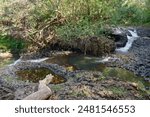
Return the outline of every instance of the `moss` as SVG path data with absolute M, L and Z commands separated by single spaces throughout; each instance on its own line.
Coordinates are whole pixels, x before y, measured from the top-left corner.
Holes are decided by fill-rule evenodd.
M 83 97 L 87 95 L 83 92 L 81 90 L 80 92 L 78 91 L 72 91 L 73 92 L 69 93 L 70 96 L 77 97 L 81 97 L 79 96 Z
M 56 91 L 56 92 L 61 90 L 63 87 L 64 86 L 58 85 L 54 85 L 52 86 L 51 87 L 52 91 Z
M 106 79 L 106 77 L 102 75 L 103 76 L 101 76 L 97 79 L 102 80 Z
M 134 82 L 140 85 L 140 87 L 149 86 L 150 86 L 150 83 L 146 81 L 144 81 L 144 78 L 136 75 L 132 72 L 124 69 L 118 68 L 107 67 L 102 71 L 104 72 L 102 72 L 105 77 L 115 77 L 120 79 L 124 81 Z
M 121 96 L 125 95 L 127 92 L 127 90 L 121 87 L 112 87 L 108 88 L 109 91 L 113 91 L 111 92 L 116 95 Z

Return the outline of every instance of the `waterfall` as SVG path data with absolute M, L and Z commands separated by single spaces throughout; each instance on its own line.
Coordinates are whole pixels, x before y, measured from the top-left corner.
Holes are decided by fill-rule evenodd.
M 129 51 L 128 50 L 132 47 L 132 44 L 134 41 L 135 40 L 139 37 L 137 34 L 136 30 L 132 31 L 133 30 L 127 30 L 130 32 L 131 36 L 127 35 L 127 38 L 128 40 L 125 46 L 125 47 L 118 48 L 117 47 L 116 52 L 121 52 L 125 53 Z

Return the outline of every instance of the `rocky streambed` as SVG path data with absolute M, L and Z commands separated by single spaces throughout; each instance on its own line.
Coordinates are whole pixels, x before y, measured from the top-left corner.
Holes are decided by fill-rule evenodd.
M 22 99 L 29 95 L 38 90 L 38 81 L 50 74 L 54 75 L 52 82 L 48 85 L 52 91 L 52 95 L 48 99 L 150 99 L 150 68 L 150 56 L 149 52 L 150 48 L 150 39 L 148 34 L 143 32 L 149 32 L 149 29 L 137 29 L 137 34 L 140 36 L 135 40 L 134 40 L 127 52 L 115 52 L 104 56 L 96 57 L 81 54 L 68 51 L 52 51 L 46 54 L 46 58 L 40 59 L 36 57 L 44 57 L 45 52 L 40 54 L 25 56 L 20 59 L 13 64 L 0 68 L 0 99 Z M 120 28 L 111 33 L 111 36 L 116 38 L 114 42 L 117 48 L 124 47 L 128 41 L 127 39 L 127 35 L 132 36 L 128 30 L 129 29 L 133 31 L 133 29 L 129 28 Z M 88 45 L 87 53 L 91 53 L 90 45 Z M 99 51 L 94 53 L 103 53 Z M 105 49 L 103 50 L 106 51 L 107 45 Z M 96 51 L 96 49 L 93 50 Z

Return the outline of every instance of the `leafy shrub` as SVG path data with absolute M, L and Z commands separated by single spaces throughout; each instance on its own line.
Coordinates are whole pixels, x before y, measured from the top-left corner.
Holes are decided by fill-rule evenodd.
M 4 51 L 10 51 L 14 54 L 18 54 L 23 51 L 23 50 L 25 46 L 25 45 L 23 41 L 24 40 L 15 39 L 11 37 L 7 36 L 0 35 L 0 49 L 2 49 Z

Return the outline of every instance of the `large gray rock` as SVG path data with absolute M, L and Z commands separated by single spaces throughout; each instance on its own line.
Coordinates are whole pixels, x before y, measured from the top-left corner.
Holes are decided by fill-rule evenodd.
M 142 76 L 149 77 L 150 77 L 150 38 L 140 38 L 136 40 L 135 41 L 133 44 L 131 49 L 130 50 L 131 53 L 133 53 L 136 59 L 137 60 L 133 63 L 135 64 L 131 63 L 134 67 L 136 73 Z
M 14 94 L 14 90 L 11 86 L 7 86 L 9 85 L 3 81 L 1 77 L 0 78 L 0 100 L 13 100 L 15 98 Z
M 141 37 L 150 37 L 150 26 L 149 28 L 147 27 L 143 28 L 145 27 L 138 27 L 137 30 L 138 35 Z
M 130 33 L 126 30 L 128 29 L 122 28 L 112 28 L 111 30 L 110 28 L 109 34 L 110 32 L 109 37 L 110 35 L 113 39 L 114 37 L 116 47 L 119 48 L 120 47 L 124 47 L 126 45 L 127 41 L 127 36 L 126 35 Z

